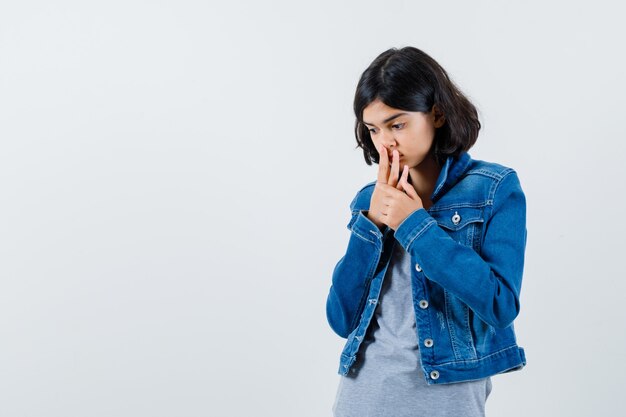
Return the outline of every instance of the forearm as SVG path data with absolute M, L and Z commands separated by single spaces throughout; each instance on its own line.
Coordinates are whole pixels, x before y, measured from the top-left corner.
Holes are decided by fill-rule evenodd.
M 327 319 L 332 329 L 339 335 L 345 338 L 352 332 L 358 323 L 358 318 L 361 313 L 368 294 L 369 284 L 375 273 L 382 251 L 382 234 L 375 224 L 367 218 L 362 211 L 355 215 L 351 224 L 351 232 L 346 252 L 336 265 L 332 275 L 332 283 L 327 300 Z

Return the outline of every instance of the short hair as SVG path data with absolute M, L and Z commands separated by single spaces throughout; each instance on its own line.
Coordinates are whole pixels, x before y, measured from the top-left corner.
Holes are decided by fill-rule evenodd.
M 430 56 L 418 48 L 408 46 L 401 49 L 392 48 L 380 54 L 362 74 L 357 86 L 354 100 L 356 147 L 362 148 L 366 164 L 372 166 L 372 162 L 379 163 L 379 155 L 372 141 L 369 130 L 363 121 L 363 111 L 369 104 L 378 99 L 388 106 L 407 111 L 430 112 L 435 104 L 444 115 L 444 124 L 435 130 L 434 142 L 431 151 L 441 166 L 450 155 L 457 157 L 463 151 L 468 151 L 476 142 L 481 125 L 476 108 L 452 81 L 445 70 Z

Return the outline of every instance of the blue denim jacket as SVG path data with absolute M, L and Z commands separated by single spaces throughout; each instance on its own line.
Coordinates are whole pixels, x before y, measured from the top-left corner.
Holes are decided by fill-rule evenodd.
M 428 385 L 467 381 L 522 369 L 526 363 L 524 349 L 517 345 L 513 322 L 520 310 L 519 299 L 522 281 L 527 232 L 526 227 L 526 199 L 515 170 L 496 163 L 472 159 L 466 151 L 457 158 L 449 157 L 442 167 L 431 197 L 432 205 L 428 210 L 421 208 L 414 211 L 394 230 L 386 226 L 381 230 L 366 216 L 376 181 L 366 184 L 356 195 L 350 205 L 351 218 L 347 226 L 351 232 L 345 255 L 340 259 L 333 270 L 331 287 L 327 299 L 327 319 L 334 332 L 347 339 L 341 355 L 338 374 L 348 374 L 374 314 L 394 244 L 400 244 L 410 254 L 412 262 L 412 291 L 422 369 Z

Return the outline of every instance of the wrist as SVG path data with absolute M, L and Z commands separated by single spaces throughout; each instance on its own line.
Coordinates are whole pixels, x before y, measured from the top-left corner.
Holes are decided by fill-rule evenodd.
M 372 221 L 380 230 L 383 230 L 386 225 L 378 220 L 374 218 L 374 217 L 370 212 L 369 210 L 365 211 L 364 212 L 364 213 L 368 219 Z

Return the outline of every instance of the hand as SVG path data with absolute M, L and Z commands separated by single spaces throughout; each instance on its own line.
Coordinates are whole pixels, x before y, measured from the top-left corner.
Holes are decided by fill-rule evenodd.
M 422 201 L 415 190 L 412 185 L 408 183 L 408 176 L 409 170 L 406 164 L 399 179 L 399 158 L 397 150 L 393 151 L 391 167 L 391 173 L 389 167 L 389 158 L 385 147 L 381 146 L 379 150 L 380 159 L 379 164 L 378 176 L 374 191 L 371 198 L 369 211 L 367 217 L 379 227 L 383 225 L 387 225 L 395 231 L 400 224 L 414 211 L 423 207 Z

